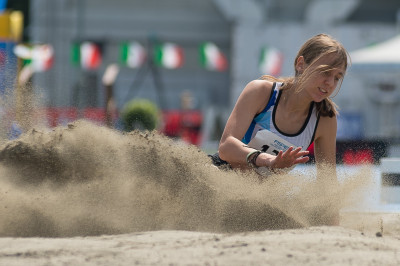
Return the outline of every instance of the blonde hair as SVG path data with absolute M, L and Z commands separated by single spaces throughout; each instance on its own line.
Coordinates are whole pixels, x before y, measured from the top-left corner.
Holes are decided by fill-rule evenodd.
M 262 76 L 261 79 L 284 83 L 281 89 L 289 89 L 296 88 L 295 92 L 299 92 L 304 88 L 303 84 L 311 77 L 311 75 L 317 72 L 321 73 L 328 72 L 343 66 L 346 72 L 349 57 L 348 53 L 341 43 L 326 34 L 319 34 L 314 36 L 305 42 L 298 52 L 293 64 L 296 66 L 297 59 L 302 55 L 307 66 L 303 73 L 299 74 L 295 67 L 295 77 L 278 78 L 267 75 Z M 318 113 L 322 116 L 327 116 L 332 117 L 338 114 L 337 105 L 328 97 L 322 101 L 315 103 Z M 322 65 L 318 66 L 311 71 L 310 68 L 315 62 L 326 55 L 335 55 L 335 60 L 329 65 Z M 343 78 L 341 78 L 338 88 L 340 89 Z

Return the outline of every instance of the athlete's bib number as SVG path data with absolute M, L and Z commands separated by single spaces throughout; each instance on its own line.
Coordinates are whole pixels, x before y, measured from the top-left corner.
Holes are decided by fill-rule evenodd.
M 277 156 L 280 150 L 285 151 L 291 146 L 295 149 L 297 147 L 284 139 L 268 130 L 263 129 L 257 132 L 254 138 L 249 142 L 248 146 L 255 149 L 268 153 Z

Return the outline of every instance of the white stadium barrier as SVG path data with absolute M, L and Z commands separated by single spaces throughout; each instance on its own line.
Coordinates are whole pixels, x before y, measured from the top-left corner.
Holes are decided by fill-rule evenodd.
M 380 164 L 381 172 L 381 199 L 382 203 L 389 203 L 387 204 L 396 203 L 400 203 L 400 157 L 398 158 L 381 158 Z

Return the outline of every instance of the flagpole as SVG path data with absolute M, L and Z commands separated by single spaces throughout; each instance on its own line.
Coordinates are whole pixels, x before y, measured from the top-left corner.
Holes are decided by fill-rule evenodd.
M 29 66 L 23 66 L 23 59 L 17 56 L 17 70 L 15 86 L 15 121 L 25 130 L 31 127 L 32 123 L 31 114 L 32 116 L 32 84 L 29 83 L 33 75 L 33 69 Z M 14 35 L 12 37 L 17 45 L 21 43 L 23 30 L 23 22 L 24 18 L 22 13 L 18 11 L 13 11 L 10 16 L 10 26 L 13 27 Z
M 119 73 L 119 68 L 117 64 L 112 64 L 108 65 L 102 79 L 103 85 L 105 88 L 105 122 L 108 127 L 112 127 L 113 125 L 113 115 L 116 111 L 116 105 L 114 100 L 113 93 L 115 81 Z
M 33 70 L 30 65 L 25 66 L 21 67 L 22 63 L 21 64 L 22 59 L 18 59 L 19 63 L 19 71 L 16 88 L 16 120 L 18 124 L 22 127 L 24 131 L 28 130 L 32 125 L 32 121 L 33 103 L 32 99 L 33 95 L 32 90 L 32 85 L 30 81 L 33 75 Z
M 149 58 L 149 65 L 151 72 L 152 70 L 153 77 L 153 81 L 156 89 L 160 107 L 161 111 L 166 109 L 166 104 L 164 96 L 164 90 L 161 78 L 161 75 L 158 68 L 155 63 L 154 58 L 154 54 L 152 54 Z M 155 38 L 149 38 L 149 42 L 150 48 L 151 53 L 154 53 L 154 47 L 157 43 L 157 42 Z
M 127 96 L 124 98 L 128 98 L 130 91 L 134 90 L 136 87 L 140 87 L 143 82 L 146 75 L 149 70 L 150 70 L 153 77 L 153 81 L 156 89 L 159 106 L 163 111 L 167 107 L 164 96 L 164 88 L 162 82 L 161 75 L 156 64 L 154 60 L 154 47 L 157 42 L 154 37 L 148 37 L 147 50 L 149 53 L 144 64 L 138 71 L 134 79 L 129 91 L 127 92 Z

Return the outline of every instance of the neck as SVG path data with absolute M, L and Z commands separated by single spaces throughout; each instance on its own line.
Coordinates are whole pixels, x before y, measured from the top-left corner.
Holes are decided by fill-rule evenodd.
M 310 104 L 311 104 L 312 100 L 305 94 L 303 89 L 302 91 L 296 92 L 294 87 L 290 88 L 282 91 L 281 99 L 280 102 L 288 113 L 307 114 L 308 114 Z

